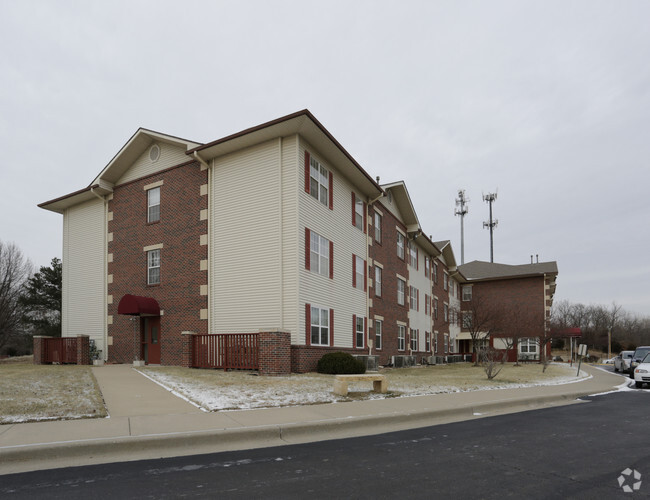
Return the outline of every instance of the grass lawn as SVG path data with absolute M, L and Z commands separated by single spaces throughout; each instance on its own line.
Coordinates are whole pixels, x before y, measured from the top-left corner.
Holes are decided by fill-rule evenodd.
M 139 369 L 142 373 L 207 410 L 243 409 L 325 403 L 331 402 L 433 394 L 442 393 L 556 384 L 569 382 L 576 379 L 575 370 L 565 365 L 549 365 L 544 374 L 540 364 L 529 364 L 517 366 L 506 364 L 500 374 L 493 380 L 488 380 L 483 369 L 466 363 L 398 369 L 383 369 L 379 372 L 387 376 L 389 393 L 385 395 L 370 392 L 370 383 L 351 383 L 348 398 L 332 394 L 333 376 L 314 373 L 279 377 L 262 377 L 253 375 L 249 372 L 192 369 L 179 367 L 146 367 Z
M 32 421 L 102 417 L 107 415 L 101 394 L 89 366 L 65 365 L 33 365 L 31 356 L 17 359 L 12 359 L 0 361 L 0 424 Z

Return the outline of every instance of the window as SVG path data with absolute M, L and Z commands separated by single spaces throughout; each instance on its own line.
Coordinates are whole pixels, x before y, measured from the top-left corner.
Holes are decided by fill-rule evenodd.
M 437 284 L 438 282 L 438 264 L 435 262 L 434 261 L 433 268 L 433 276 L 434 284 Z
M 365 269 L 366 267 L 365 260 L 353 254 L 353 287 L 363 291 L 367 290 L 366 289 L 366 278 Z
M 462 328 L 466 330 L 470 330 L 472 328 L 473 322 L 473 316 L 471 311 L 464 311 L 462 314 Z
M 447 273 L 443 273 L 443 288 L 444 290 L 448 290 L 448 284 L 449 278 Z
M 417 351 L 418 349 L 418 335 L 419 331 L 416 329 L 411 329 L 410 332 L 410 347 L 411 351 Z
M 450 296 L 454 297 L 456 295 L 455 290 L 455 282 L 453 278 L 450 278 L 449 280 L 449 284 Z
M 353 191 L 352 194 L 353 212 L 352 216 L 353 220 L 353 224 L 359 229 L 365 232 L 364 226 L 365 214 L 365 204 L 362 199 L 357 197 Z
M 417 248 L 414 243 L 409 243 L 408 248 L 409 246 L 409 265 L 412 267 L 417 269 L 418 265 L 418 253 Z
M 472 300 L 472 286 L 468 285 L 464 285 L 466 286 L 462 286 L 462 301 L 466 302 Z
M 429 297 L 426 293 L 425 295 L 425 315 L 427 315 L 427 317 L 430 313 L 430 302 Z
M 323 204 L 327 206 L 329 200 L 328 196 L 329 186 L 329 180 L 330 174 L 315 158 L 310 157 L 309 163 L 310 167 L 309 173 L 310 177 L 309 181 L 309 192 L 311 196 L 318 200 Z
M 418 310 L 419 309 L 418 305 L 418 300 L 419 292 L 416 288 L 411 286 L 409 291 L 410 299 L 410 309 L 414 310 Z
M 438 336 L 437 332 L 434 332 L 433 336 L 434 338 L 434 352 L 437 353 L 438 351 Z
M 397 280 L 397 301 L 399 305 L 405 305 L 405 293 L 406 285 L 405 281 L 399 278 Z
M 381 243 L 382 239 L 381 235 L 382 227 L 382 217 L 378 212 L 374 212 L 374 238 L 376 242 Z
M 148 208 L 147 215 L 147 222 L 149 223 L 158 222 L 160 219 L 160 187 L 157 187 L 147 190 L 147 204 Z
M 361 316 L 355 316 L 355 346 L 358 348 L 364 348 L 365 344 L 365 318 Z
M 537 338 L 523 338 L 519 340 L 519 349 L 520 353 L 530 355 L 536 355 L 538 348 Z
M 311 272 L 325 276 L 329 276 L 330 272 L 330 248 L 331 242 L 327 239 L 312 231 L 310 231 L 309 252 L 309 269 Z
M 427 257 L 426 256 L 424 260 L 425 268 L 425 276 L 428 280 L 430 277 L 430 259 Z
M 444 322 L 448 322 L 449 320 L 449 306 L 446 304 L 445 303 L 443 308 L 444 310 Z
M 312 306 L 311 309 L 310 319 L 311 327 L 311 345 L 329 345 L 329 329 L 330 327 L 329 323 L 330 311 L 331 310 Z
M 425 350 L 426 352 L 430 352 L 431 350 L 430 333 L 429 332 L 425 332 Z
M 147 252 L 147 285 L 155 285 L 160 284 L 160 248 L 155 250 L 151 250 Z
M 433 309 L 434 315 L 434 319 L 437 320 L 438 318 L 438 299 L 436 298 L 434 298 Z
M 383 321 L 379 320 L 375 320 L 375 348 L 379 350 L 380 349 L 382 349 L 382 341 L 383 325 Z
M 375 278 L 374 284 L 375 292 L 375 296 L 381 297 L 382 293 L 382 268 L 375 266 Z
M 400 259 L 404 260 L 405 256 L 405 238 L 403 234 L 398 231 L 397 234 L 397 254 Z
M 448 353 L 449 347 L 449 336 L 448 334 L 444 334 L 444 352 L 447 353 Z
M 402 325 L 398 325 L 398 350 L 400 351 L 404 351 L 405 349 L 405 335 L 406 327 Z

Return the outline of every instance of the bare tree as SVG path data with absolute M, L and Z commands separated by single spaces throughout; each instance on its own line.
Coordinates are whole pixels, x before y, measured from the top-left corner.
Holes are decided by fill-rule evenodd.
M 488 347 L 481 350 L 481 360 L 483 368 L 489 381 L 494 378 L 499 374 L 503 367 L 503 356 L 496 348 Z
M 4 348 L 22 332 L 21 326 L 23 313 L 22 307 L 19 300 L 23 292 L 25 284 L 32 272 L 32 266 L 29 260 L 25 258 L 20 249 L 13 243 L 6 244 L 0 241 L 0 349 Z
M 480 359 L 480 351 L 485 341 L 493 334 L 499 331 L 499 327 L 502 325 L 503 317 L 502 309 L 486 300 L 478 290 L 473 291 L 471 299 L 462 302 L 462 309 L 458 313 L 461 319 L 461 328 L 470 334 L 473 351 L 476 355 L 474 366 L 478 366 Z

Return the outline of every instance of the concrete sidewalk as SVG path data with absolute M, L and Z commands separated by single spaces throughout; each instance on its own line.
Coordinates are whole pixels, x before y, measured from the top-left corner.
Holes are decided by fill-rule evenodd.
M 577 402 L 577 398 L 614 389 L 629 379 L 593 367 L 582 366 L 593 378 L 569 384 L 517 389 L 506 389 L 291 407 L 206 413 L 178 398 L 126 365 L 115 365 L 92 369 L 104 394 L 110 418 L 0 425 L 0 474 L 4 474 L 50 468 L 207 453 L 301 443 L 374 434 L 496 415 Z

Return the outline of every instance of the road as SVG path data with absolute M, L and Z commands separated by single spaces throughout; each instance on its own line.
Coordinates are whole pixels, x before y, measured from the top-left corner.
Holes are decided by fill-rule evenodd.
M 589 398 L 589 402 L 374 436 L 299 445 L 186 457 L 32 472 L 0 477 L 0 499 L 63 498 L 67 499 L 140 498 L 482 498 L 490 499 L 521 498 L 543 499 L 650 498 L 650 435 L 648 431 L 650 408 L 650 390 L 632 390 Z M 617 480 L 627 468 L 642 474 L 638 491 L 625 493 Z M 636 482 L 632 473 L 622 485 L 632 487 Z

